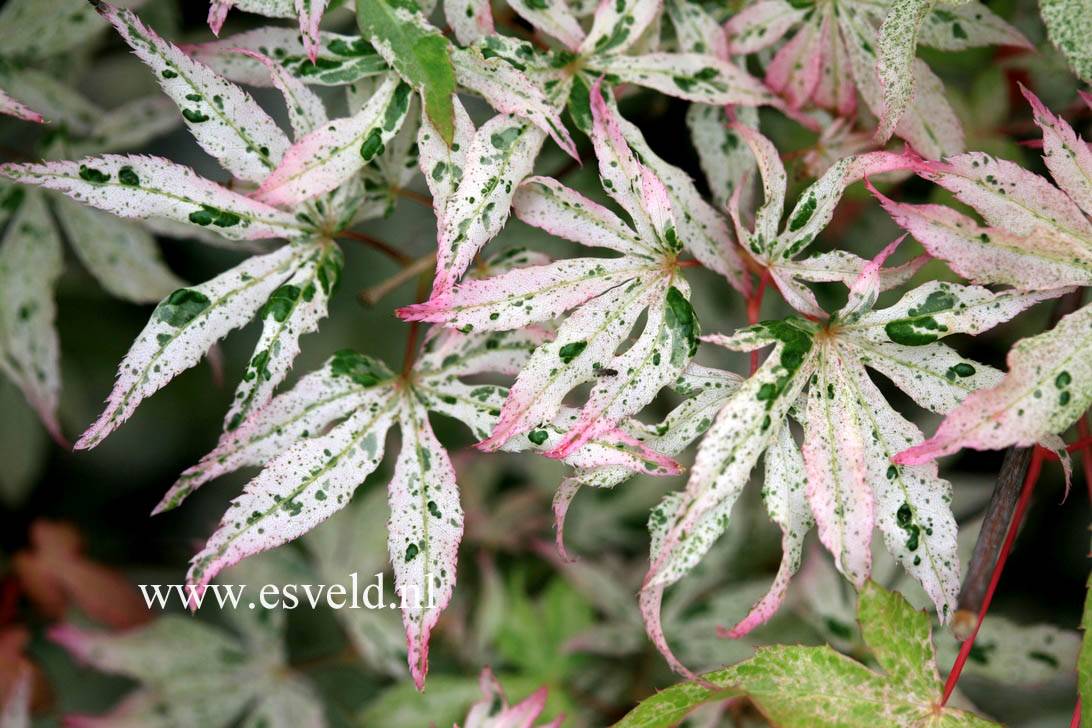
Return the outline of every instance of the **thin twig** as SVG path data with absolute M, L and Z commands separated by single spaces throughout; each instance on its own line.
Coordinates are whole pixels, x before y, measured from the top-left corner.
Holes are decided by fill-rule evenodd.
M 434 207 L 432 200 L 411 189 L 400 187 L 396 187 L 392 189 L 396 196 L 401 196 L 406 198 L 432 210 Z
M 362 304 L 370 307 L 375 305 L 389 293 L 410 279 L 427 271 L 435 265 L 436 253 L 434 252 L 410 262 L 402 269 L 389 278 L 372 287 L 360 292 L 359 299 Z
M 349 239 L 363 243 L 387 255 L 404 266 L 412 263 L 413 259 L 390 245 L 369 235 L 350 230 L 341 230 L 336 236 Z

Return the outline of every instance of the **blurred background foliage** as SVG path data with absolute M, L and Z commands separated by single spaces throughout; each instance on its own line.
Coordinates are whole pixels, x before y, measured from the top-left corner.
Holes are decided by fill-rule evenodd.
M 676 681 L 643 633 L 635 596 L 647 564 L 649 509 L 682 481 L 638 476 L 610 493 L 583 489 L 569 512 L 565 541 L 578 562 L 562 563 L 555 550 L 550 500 L 565 471 L 560 463 L 527 455 L 477 454 L 463 430 L 436 416 L 433 425 L 456 459 L 466 517 L 456 593 L 435 634 L 427 689 L 419 695 L 405 675 L 401 630 L 395 613 L 302 607 L 282 616 L 286 664 L 314 687 L 330 726 L 449 726 L 480 696 L 478 673 L 490 664 L 513 704 L 544 684 L 550 690 L 544 719 L 566 712 L 566 727 L 609 725 L 645 696 Z M 181 583 L 187 561 L 253 472 L 231 474 L 194 494 L 185 507 L 153 518 L 147 515 L 178 474 L 211 448 L 258 331 L 254 323 L 220 345 L 219 361 L 190 369 L 147 402 L 117 433 L 92 452 L 74 453 L 52 443 L 13 385 L 0 381 L 0 682 L 21 659 L 35 665 L 34 725 L 55 726 L 69 713 L 102 713 L 131 689 L 133 682 L 85 668 L 44 634 L 57 619 L 117 628 L 148 619 L 134 603 L 133 583 Z M 1061 726 L 1072 710 L 1076 635 L 1087 572 L 1089 500 L 1066 492 L 1059 466 L 1048 466 L 957 698 L 1013 726 Z M 780 558 L 778 531 L 764 514 L 756 482 L 737 508 L 736 523 L 691 579 L 669 591 L 663 612 L 667 636 L 685 664 L 704 670 L 747 658 L 757 643 L 826 643 L 867 660 L 856 626 L 852 588 L 833 571 L 826 552 L 812 551 L 779 616 L 741 641 L 719 639 L 715 626 L 733 624 L 766 589 Z M 1015 82 L 1024 82 L 1088 137 L 1090 126 L 1064 62 L 1045 40 L 1035 0 L 1000 0 L 989 5 L 1032 40 L 1039 52 L 1015 54 L 991 48 L 955 53 L 920 51 L 944 82 L 966 129 L 968 146 L 1042 170 L 1037 151 L 1021 143 L 1037 136 Z M 72 438 L 96 417 L 120 360 L 152 309 L 112 299 L 70 254 L 58 291 L 58 319 L 63 359 L 62 428 Z M 319 332 L 306 336 L 295 372 L 311 371 L 337 349 L 352 348 L 400 366 L 409 328 L 392 311 L 415 300 L 411 281 L 370 307 L 356 295 L 397 273 L 398 264 L 362 245 L 346 240 L 343 283 Z M 353 506 L 306 538 L 277 550 L 267 566 L 295 582 L 332 583 L 357 570 L 363 584 L 386 564 L 386 463 L 358 491 Z M 98 33 L 75 50 L 37 65 L 107 109 L 156 91 L 154 79 L 111 34 Z M 641 127 L 656 152 L 704 183 L 684 122 L 685 103 L 639 90 L 622 101 L 622 113 Z M 899 233 L 872 198 L 856 184 L 815 249 L 840 247 L 869 258 Z M 784 154 L 795 191 L 821 171 L 822 159 L 841 156 L 840 139 L 820 138 L 778 114 L 762 110 L 762 128 Z M 967 554 L 1001 454 L 964 451 L 941 464 L 953 484 Z M 398 198 L 387 217 L 363 230 L 414 257 L 427 255 L 435 245 L 434 215 L 409 198 Z M 728 332 L 746 323 L 742 300 L 722 279 L 694 271 L 694 305 L 705 332 Z M 151 27 L 175 42 L 207 40 L 206 3 L 151 0 L 139 12 Z M 162 240 L 170 268 L 187 281 L 205 280 L 242 259 L 242 254 L 192 241 Z M 1050 306 L 1042 306 L 983 336 L 954 343 L 967 355 L 999 367 L 1012 341 L 1043 330 Z M 587 140 L 581 138 L 582 168 L 548 144 L 538 168 L 604 203 Z M 170 157 L 214 179 L 223 176 L 180 127 L 138 151 Z M 38 157 L 45 137 L 59 130 L 0 119 L 0 159 Z M 489 249 L 523 246 L 562 255 L 569 245 L 512 219 Z M 739 702 L 703 709 L 692 725 L 764 725 L 754 710 Z M 924 607 L 921 589 L 884 561 L 879 548 L 875 578 Z M 903 201 L 954 201 L 942 190 L 914 178 L 891 181 Z M 930 433 L 937 421 L 881 380 L 893 403 Z M 702 350 L 697 361 L 746 372 L 746 356 Z M 196 618 L 239 633 L 231 617 L 206 607 Z M 937 629 L 942 674 L 954 658 L 955 641 Z M 243 31 L 265 20 L 232 12 L 224 33 Z M 845 288 L 819 285 L 820 301 L 830 309 L 840 304 Z M 326 28 L 355 32 L 349 12 L 331 12 Z M 789 308 L 767 296 L 763 318 L 786 316 Z M 268 88 L 253 93 L 275 115 L 283 108 Z M 918 280 L 952 276 L 936 261 L 918 273 Z M 647 415 L 663 415 L 674 403 L 668 392 Z M 898 252 L 905 259 L 922 251 L 911 242 Z M 715 7 L 722 17 L 734 11 L 728 3 Z M 0 73 L 19 72 L 5 59 Z M 488 110 L 469 107 L 479 122 Z

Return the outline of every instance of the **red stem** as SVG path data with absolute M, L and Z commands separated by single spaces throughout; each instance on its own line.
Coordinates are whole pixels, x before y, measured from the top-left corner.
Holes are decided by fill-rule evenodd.
M 1075 445 L 1080 443 L 1082 466 L 1091 501 L 1092 499 L 1092 436 L 1090 436 L 1090 431 L 1087 412 L 1078 420 L 1077 427 L 1079 438 Z
M 1079 728 L 1080 723 L 1081 711 L 1081 703 L 1079 695 L 1077 701 L 1075 708 L 1073 716 L 1071 721 L 1070 728 Z
M 761 275 L 758 286 L 754 293 L 749 297 L 746 303 L 746 308 L 749 324 L 752 325 L 758 323 L 763 296 L 766 288 L 770 280 L 770 271 L 767 267 Z M 758 360 L 759 352 L 755 350 L 751 352 L 750 373 L 752 376 L 756 372 L 759 364 Z
M 1015 508 L 1007 534 L 993 571 L 989 585 L 978 614 L 978 622 L 970 638 L 963 642 L 951 671 L 946 681 L 940 707 L 945 705 L 953 691 L 972 648 L 979 629 L 988 610 L 1011 548 L 1041 471 L 1044 460 L 1044 449 L 1036 445 L 1020 497 Z

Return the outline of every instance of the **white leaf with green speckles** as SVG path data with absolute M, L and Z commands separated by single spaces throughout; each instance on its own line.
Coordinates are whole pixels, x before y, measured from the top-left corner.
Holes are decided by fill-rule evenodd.
M 444 16 L 452 30 L 458 43 L 465 46 L 471 44 L 485 36 L 491 35 L 495 32 L 490 4 L 489 0 L 444 0 L 443 5 Z
M 842 346 L 850 348 L 862 363 L 884 375 L 919 405 L 934 412 L 945 414 L 952 410 L 972 392 L 980 389 L 993 387 L 1001 381 L 1003 373 L 992 367 L 965 358 L 945 344 L 938 342 L 917 346 L 907 346 L 890 342 L 876 342 L 863 337 L 852 337 L 840 342 Z
M 498 113 L 518 115 L 531 121 L 543 131 L 549 134 L 562 149 L 575 159 L 579 159 L 573 140 L 561 119 L 560 113 L 537 87 L 519 70 L 504 60 L 496 57 L 485 59 L 477 48 L 464 49 L 453 49 L 450 53 L 457 81 L 462 86 L 482 95 Z
M 293 18 L 297 17 L 295 0 L 211 0 L 208 16 L 208 22 L 214 34 L 218 35 L 229 11 L 233 7 L 243 11 L 275 18 Z M 298 35 L 302 35 L 302 29 L 299 29 Z M 297 29 L 292 29 L 295 34 Z
M 724 635 L 731 638 L 739 638 L 770 619 L 783 603 L 792 576 L 800 569 L 804 539 L 815 523 L 806 497 L 808 478 L 803 457 L 788 425 L 780 428 L 776 441 L 767 449 L 765 457 L 765 479 L 762 491 L 762 497 L 770 517 L 781 529 L 782 559 L 770 591 L 750 609 L 747 615 Z
M 19 387 L 46 427 L 56 439 L 63 440 L 56 417 L 60 386 L 59 344 L 54 325 L 56 309 L 53 297 L 54 287 L 63 265 L 61 241 L 41 193 L 30 190 L 8 226 L 0 245 L 0 370 Z
M 319 26 L 329 0 L 295 0 L 295 6 L 298 16 L 300 32 L 302 36 L 305 49 L 310 60 L 315 61 L 320 49 L 320 35 Z
M 1040 14 L 1046 26 L 1050 40 L 1063 54 L 1076 75 L 1087 83 L 1092 83 L 1092 17 L 1084 0 L 1040 0 Z
M 874 495 L 873 512 L 876 524 L 883 534 L 886 547 L 910 575 L 917 580 L 933 602 L 943 624 L 955 610 L 960 584 L 960 572 L 956 538 L 956 523 L 951 511 L 951 483 L 937 477 L 936 464 L 894 466 L 890 459 L 903 448 L 921 442 L 923 437 L 919 429 L 896 412 L 885 400 L 861 365 L 848 364 L 846 382 L 857 404 L 859 436 L 864 445 L 865 483 L 870 484 Z M 843 446 L 850 433 L 839 433 L 839 447 Z M 853 361 L 853 351 L 842 350 L 847 362 Z
M 138 303 L 156 303 L 176 289 L 184 287 L 185 283 L 165 266 L 154 238 L 146 229 L 135 224 L 71 201 L 62 197 L 55 200 L 59 220 L 67 238 L 81 261 L 106 290 L 115 296 Z
M 940 281 L 930 281 L 910 291 L 896 303 L 884 309 L 867 311 L 853 321 L 839 323 L 839 331 L 879 343 L 892 342 L 909 346 L 924 345 L 953 334 L 979 334 L 1011 319 L 1024 310 L 1043 301 L 1058 297 L 1072 289 L 1058 289 L 1030 292 L 1007 290 L 994 293 L 985 288 Z
M 729 56 L 727 40 L 722 27 L 703 6 L 690 0 L 668 0 L 663 6 L 675 30 L 680 51 L 710 55 L 727 60 Z
M 301 440 L 268 462 L 260 474 L 245 487 L 243 493 L 232 501 L 218 528 L 200 552 L 193 557 L 187 577 L 187 583 L 201 586 L 207 584 L 223 569 L 247 557 L 275 547 L 299 537 L 348 504 L 356 488 L 382 461 L 387 431 L 397 421 L 400 396 L 392 386 L 382 386 L 368 407 L 357 410 L 323 436 Z
M 298 79 L 268 56 L 258 52 L 241 49 L 240 53 L 255 59 L 267 68 L 273 85 L 281 92 L 284 97 L 295 140 L 298 141 L 316 128 L 326 123 L 328 119 L 325 107 L 321 99 Z
M 141 60 L 153 71 L 161 87 L 177 104 L 191 132 L 201 147 L 220 162 L 223 167 L 239 178 L 256 183 L 261 182 L 279 163 L 290 146 L 288 138 L 262 108 L 246 92 L 187 55 L 175 45 L 164 40 L 143 25 L 132 12 L 101 3 L 98 9 L 115 27 Z
M 801 321 L 787 320 L 756 328 L 757 347 L 775 341 L 775 349 L 753 376 L 746 380 L 721 409 L 699 446 L 686 490 L 673 496 L 676 504 L 670 514 L 654 512 L 650 527 L 655 526 L 650 568 L 641 591 L 646 628 L 674 668 L 684 673 L 688 671 L 671 656 L 663 637 L 659 614 L 659 602 L 664 588 L 680 579 L 695 566 L 723 530 L 733 506 L 758 459 L 783 426 L 785 416 L 806 384 L 814 365 L 813 325 Z
M 227 238 L 238 240 L 298 237 L 309 229 L 290 214 L 227 189 L 199 176 L 191 169 L 158 157 L 106 155 L 101 157 L 89 157 L 76 161 L 0 165 L 0 175 L 25 184 L 34 184 L 62 192 L 81 202 L 120 216 L 145 219 L 157 217 L 210 229 Z
M 11 96 L 0 87 L 0 114 L 4 114 L 25 120 L 40 123 L 45 123 L 45 119 L 40 114 Z
M 158 513 L 178 506 L 188 495 L 206 482 L 241 467 L 263 465 L 300 440 L 321 435 L 331 424 L 359 409 L 369 409 L 387 396 L 386 389 L 377 385 L 389 383 L 395 376 L 383 363 L 349 350 L 338 351 L 319 369 L 304 376 L 290 390 L 276 396 L 265 406 L 251 414 L 238 428 L 223 433 L 215 449 L 202 458 L 200 462 L 184 471 L 153 512 Z
M 692 179 L 681 169 L 664 161 L 652 151 L 637 127 L 623 118 L 619 118 L 619 125 L 626 140 L 645 165 L 662 181 L 671 205 L 678 239 L 684 249 L 689 251 L 704 266 L 724 276 L 739 292 L 746 293 L 750 288 L 750 280 L 738 251 L 735 238 L 724 216 L 705 200 L 698 191 Z M 754 110 L 740 107 L 741 116 Z M 715 108 L 695 105 L 690 108 Z
M 247 323 L 275 290 L 313 249 L 306 246 L 286 245 L 274 253 L 252 257 L 223 274 L 194 287 L 179 289 L 160 302 L 147 325 L 136 339 L 120 365 L 117 380 L 107 400 L 106 409 L 75 445 L 79 449 L 90 449 L 132 415 L 139 403 L 162 387 L 179 373 L 196 364 L 207 350 L 230 331 Z
M 1038 98 L 1026 88 L 1021 89 L 1032 107 L 1035 121 L 1043 133 L 1043 160 L 1057 184 L 1076 204 L 1086 212 L 1092 211 L 1092 150 L 1062 117 L 1052 114 Z M 1086 245 L 1092 248 L 1092 240 L 1085 239 Z
M 935 7 L 926 17 L 919 30 L 918 44 L 944 50 L 953 51 L 988 45 L 1005 45 L 1030 49 L 1032 45 L 1017 29 L 1003 20 L 984 4 L 973 1 L 943 8 Z
M 762 82 L 731 63 L 711 55 L 691 53 L 648 53 L 640 56 L 603 56 L 590 59 L 588 67 L 598 73 L 608 74 L 622 82 L 648 87 L 670 96 L 708 104 L 736 104 L 748 106 L 769 105 L 780 107 L 781 103 Z
M 448 202 L 455 194 L 467 163 L 467 155 L 475 134 L 475 127 L 460 100 L 456 96 L 453 101 L 454 107 L 454 135 L 452 144 L 448 146 L 426 116 L 422 115 L 417 141 L 421 171 L 432 195 L 433 207 L 438 221 L 444 220 Z
M 407 635 L 410 670 L 417 688 L 422 690 L 428 666 L 428 642 L 431 631 L 450 598 L 455 584 L 458 547 L 463 531 L 463 518 L 453 466 L 446 451 L 435 437 L 428 420 L 428 411 L 415 400 L 412 393 L 406 392 L 401 399 L 401 425 L 403 444 L 389 487 L 390 520 L 388 526 L 388 548 L 394 570 L 396 587 Z
M 308 85 L 339 86 L 389 71 L 389 66 L 368 42 L 357 36 L 343 35 L 322 31 L 319 35 L 319 53 L 314 63 L 308 58 L 300 34 L 294 29 L 283 27 L 263 27 L 218 40 L 194 45 L 180 46 L 184 51 L 232 82 L 260 87 L 271 86 L 269 74 L 258 60 L 236 53 L 235 48 L 264 53 L 293 75 Z
M 399 130 L 409 108 L 411 88 L 391 73 L 359 112 L 352 116 L 328 122 L 305 136 L 288 150 L 277 168 L 262 183 L 254 195 L 255 199 L 271 204 L 294 205 L 334 189 L 354 175 L 384 150 L 386 144 Z
M 539 347 L 517 377 L 492 435 L 479 446 L 493 451 L 511 438 L 524 433 L 553 418 L 557 413 L 565 396 L 578 385 L 595 379 L 597 369 L 602 368 L 629 333 L 641 312 L 666 294 L 668 276 L 660 275 L 647 275 L 619 285 L 580 307 L 559 327 L 556 339 Z
M 975 658 L 967 661 L 963 674 L 988 681 L 996 685 L 1018 685 L 1026 687 L 1071 680 L 1081 646 L 1081 634 L 1073 630 L 1063 629 L 1050 624 L 1024 624 L 997 614 L 982 622 L 974 644 Z M 939 664 L 954 663 L 961 644 L 948 632 L 940 631 L 935 636 Z
M 1092 306 L 1086 306 L 1066 316 L 1050 331 L 1017 342 L 1007 355 L 1008 372 L 996 387 L 972 393 L 948 415 L 932 438 L 900 454 L 895 461 L 912 464 L 922 463 L 966 447 L 974 449 L 999 449 L 1011 445 L 1030 446 L 1049 435 L 1064 432 L 1092 403 Z
M 317 330 L 319 321 L 326 316 L 329 298 L 338 285 L 343 264 L 343 254 L 335 244 L 330 243 L 315 250 L 292 274 L 288 279 L 272 292 L 259 313 L 263 325 L 262 332 L 236 391 L 230 407 L 224 419 L 224 428 L 228 431 L 238 428 L 249 416 L 267 404 L 277 386 L 283 381 L 300 349 L 298 337 Z
M 911 67 L 915 58 L 919 30 L 926 17 L 933 10 L 934 0 L 892 0 L 879 32 L 877 69 L 883 92 L 882 111 L 876 135 L 877 141 L 884 142 L 889 139 L 911 99 L 914 89 L 914 80 Z
M 434 294 L 447 293 L 462 275 L 481 248 L 500 231 L 509 216 L 511 200 L 517 186 L 530 172 L 547 135 L 527 120 L 511 115 L 498 115 L 486 122 L 477 130 L 467 151 L 461 179 L 454 195 L 449 198 L 438 234 L 437 264 Z
M 536 347 L 552 338 L 552 333 L 546 329 L 532 326 L 510 331 L 463 333 L 454 329 L 434 326 L 422 348 L 422 352 L 415 369 L 422 378 L 464 376 L 489 372 L 496 372 L 512 376 L 516 375 Z
M 658 15 L 662 4 L 662 0 L 612 0 L 608 2 L 600 2 L 595 12 L 591 28 L 579 47 L 580 53 L 600 55 L 608 53 L 622 53 L 636 42 Z
M 687 111 L 686 120 L 699 161 L 717 207 L 722 210 L 728 209 L 730 199 L 738 186 L 743 183 L 744 175 L 755 172 L 756 164 L 753 155 L 741 137 L 729 125 L 727 115 L 722 107 L 702 104 L 692 104 Z M 740 122 L 757 129 L 758 119 L 757 110 L 751 107 L 737 107 L 735 112 Z M 745 187 L 743 194 L 748 194 Z
M 514 11 L 534 27 L 557 39 L 570 50 L 574 51 L 578 50 L 585 38 L 585 34 L 579 23 L 567 7 L 565 0 L 510 0 L 509 4 Z

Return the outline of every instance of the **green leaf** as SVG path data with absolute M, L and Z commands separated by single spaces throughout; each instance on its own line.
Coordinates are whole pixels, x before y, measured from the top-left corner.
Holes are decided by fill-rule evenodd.
M 455 113 L 452 98 L 456 90 L 455 72 L 449 56 L 449 43 L 438 30 L 427 23 L 412 0 L 360 0 L 357 4 L 357 19 L 361 32 L 396 71 L 422 95 L 427 116 L 449 146 L 453 142 Z
M 644 701 L 619 722 L 615 728 L 660 728 L 674 725 L 699 704 L 746 694 L 771 724 L 786 728 L 818 728 L 824 726 L 879 726 L 984 728 L 997 725 L 967 712 L 939 705 L 943 687 L 937 671 L 929 617 L 911 606 L 898 592 L 889 592 L 869 580 L 859 595 L 858 616 L 862 633 L 880 670 L 876 671 L 828 647 L 779 646 L 760 648 L 755 657 L 730 667 L 704 676 L 716 689 L 693 682 L 678 684 Z

